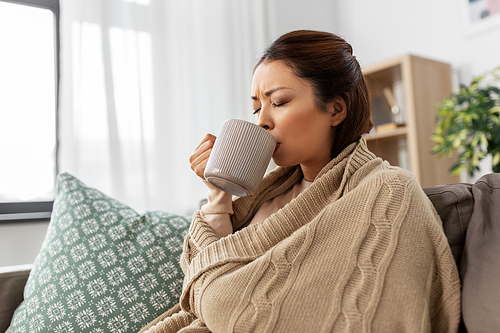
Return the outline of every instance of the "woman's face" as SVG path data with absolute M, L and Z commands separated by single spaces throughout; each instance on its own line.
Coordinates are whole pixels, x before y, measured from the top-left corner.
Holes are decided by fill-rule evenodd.
M 339 124 L 333 121 L 333 112 L 323 112 L 317 106 L 312 86 L 308 81 L 296 76 L 290 68 L 281 61 L 273 61 L 260 64 L 254 72 L 252 84 L 252 94 L 253 106 L 256 116 L 256 124 L 268 130 L 277 139 L 277 146 L 273 156 L 274 162 L 280 166 L 291 166 L 300 164 L 306 180 L 312 181 L 319 171 L 330 161 L 334 125 Z

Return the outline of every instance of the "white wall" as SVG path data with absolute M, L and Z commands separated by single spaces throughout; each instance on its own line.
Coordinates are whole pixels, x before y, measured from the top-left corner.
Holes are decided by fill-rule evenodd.
M 317 30 L 333 32 L 339 29 L 338 22 L 336 15 L 337 0 L 269 0 L 273 2 L 274 18 L 274 33 L 270 40 L 272 40 L 289 31 L 302 29 Z
M 483 74 L 484 72 L 500 65 L 500 24 L 495 28 L 482 31 L 471 35 L 464 22 L 462 7 L 463 0 L 423 0 L 417 1 L 411 0 L 337 0 L 338 33 L 345 38 L 352 44 L 359 61 L 365 66 L 382 60 L 409 53 L 450 63 L 453 67 L 456 81 L 468 84 L 473 76 Z
M 35 258 L 39 251 L 43 241 L 48 225 L 48 221 L 42 221 L 38 222 L 14 223 L 0 224 L 0 267 L 13 265 L 28 264 L 33 263 Z

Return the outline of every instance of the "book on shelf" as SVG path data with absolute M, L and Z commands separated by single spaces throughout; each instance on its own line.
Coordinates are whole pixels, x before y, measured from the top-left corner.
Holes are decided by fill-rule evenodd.
M 375 125 L 388 123 L 392 122 L 392 117 L 391 112 L 387 103 L 384 97 L 380 95 L 374 95 L 371 102 L 372 104 L 372 119 Z
M 403 124 L 405 123 L 403 111 L 404 110 L 403 103 L 400 102 L 402 101 L 398 101 L 394 93 L 396 91 L 394 88 L 396 86 L 396 82 L 393 88 L 392 90 L 390 87 L 384 87 L 383 90 L 383 94 L 386 100 L 390 107 L 390 110 L 392 114 L 392 121 L 399 125 Z
M 403 123 L 406 123 L 406 113 L 405 104 L 404 91 L 404 87 L 403 83 L 400 79 L 399 81 L 395 81 L 392 86 L 392 91 L 395 101 L 399 108 L 399 113 L 401 117 Z

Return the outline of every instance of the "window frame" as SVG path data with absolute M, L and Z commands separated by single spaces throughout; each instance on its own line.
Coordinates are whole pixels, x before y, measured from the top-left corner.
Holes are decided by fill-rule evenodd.
M 60 9 L 59 0 L 0 0 L 2 2 L 41 8 L 50 10 L 54 15 L 54 42 L 55 48 L 54 52 L 55 58 L 55 100 L 55 128 L 56 132 L 55 161 L 55 174 L 58 175 L 59 120 L 58 122 L 59 110 L 60 57 Z M 0 224 L 19 222 L 28 222 L 45 221 L 49 220 L 52 212 L 53 205 L 53 201 L 34 201 L 4 202 L 0 203 Z

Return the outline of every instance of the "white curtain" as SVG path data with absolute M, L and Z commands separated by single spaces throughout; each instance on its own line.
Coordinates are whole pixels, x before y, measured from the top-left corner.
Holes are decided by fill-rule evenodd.
M 188 158 L 204 135 L 209 132 L 215 135 L 224 119 L 235 118 L 253 120 L 250 95 L 252 69 L 273 34 L 270 3 L 265 0 L 61 0 L 61 90 L 59 120 L 59 160 L 60 172 L 69 172 L 87 184 L 129 205 L 141 213 L 147 210 L 162 210 L 180 214 L 191 214 L 206 195 L 207 189 L 189 168 Z

